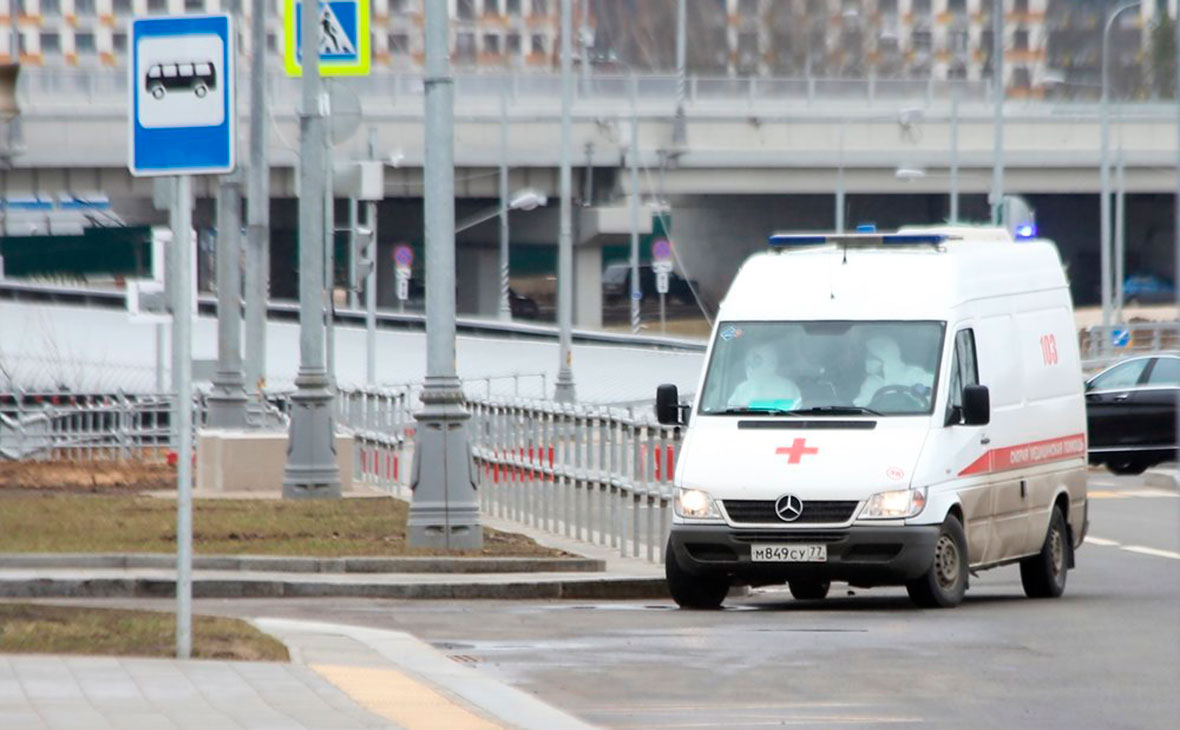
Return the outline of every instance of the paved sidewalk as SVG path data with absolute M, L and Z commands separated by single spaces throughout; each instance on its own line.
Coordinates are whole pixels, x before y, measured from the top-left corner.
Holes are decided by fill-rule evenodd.
M 291 663 L 26 655 L 0 655 L 0 729 L 15 730 L 508 730 L 588 730 L 590 726 L 521 692 L 482 675 L 478 670 L 454 662 L 406 633 L 278 619 L 257 619 L 257 626 L 285 642 L 291 654 Z

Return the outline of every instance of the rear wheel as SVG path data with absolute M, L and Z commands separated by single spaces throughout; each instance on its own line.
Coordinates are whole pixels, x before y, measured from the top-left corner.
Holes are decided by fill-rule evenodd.
M 792 595 L 795 599 L 802 600 L 818 600 L 826 598 L 831 586 L 830 580 L 793 580 L 788 583 L 789 588 Z
M 669 542 L 665 550 L 665 565 L 667 584 L 672 598 L 682 609 L 715 610 L 720 607 L 729 590 L 729 581 L 727 576 L 714 574 L 693 574 L 683 570 L 679 565 Z
M 936 542 L 932 564 L 925 574 L 906 584 L 908 595 L 918 606 L 929 608 L 950 608 L 960 604 L 966 591 L 968 570 L 965 532 L 956 516 L 949 515 L 942 525 Z
M 1108 467 L 1111 472 L 1118 475 L 1137 475 L 1142 473 L 1147 469 L 1148 465 L 1147 461 L 1141 459 L 1131 458 L 1112 460 L 1108 462 Z
M 1071 548 L 1068 531 L 1060 508 L 1054 506 L 1045 539 L 1040 552 L 1036 555 L 1022 560 L 1020 566 L 1022 585 L 1027 596 L 1031 598 L 1057 598 L 1063 594 L 1067 577 L 1069 552 Z

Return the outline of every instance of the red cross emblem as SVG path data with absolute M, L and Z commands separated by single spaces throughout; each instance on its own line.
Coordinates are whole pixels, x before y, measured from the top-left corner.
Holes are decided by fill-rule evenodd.
M 812 447 L 806 447 L 805 439 L 801 438 L 795 438 L 791 447 L 780 447 L 776 449 L 776 454 L 784 454 L 788 455 L 788 464 L 799 464 L 803 455 L 818 454 L 818 448 Z

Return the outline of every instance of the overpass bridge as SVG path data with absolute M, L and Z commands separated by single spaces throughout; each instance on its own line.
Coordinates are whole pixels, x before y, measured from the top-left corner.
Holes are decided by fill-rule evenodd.
M 603 245 L 626 243 L 628 236 L 626 155 L 632 113 L 638 118 L 640 193 L 646 201 L 671 201 L 682 268 L 716 301 L 743 255 L 763 245 L 765 233 L 778 228 L 831 228 L 835 219 L 835 190 L 846 191 L 847 221 L 930 222 L 944 218 L 954 158 L 966 216 L 982 209 L 981 198 L 991 187 L 993 155 L 993 107 L 986 84 L 929 81 L 693 78 L 688 85 L 686 145 L 673 145 L 674 76 L 604 76 L 578 82 L 573 115 L 577 191 L 584 205 L 578 230 L 576 322 L 593 327 L 601 317 L 600 278 Z M 163 222 L 151 205 L 151 180 L 135 180 L 127 173 L 127 74 L 117 70 L 30 69 L 20 76 L 21 144 L 1 181 L 5 194 L 104 193 L 129 223 Z M 479 209 L 498 196 L 501 126 L 506 124 L 511 188 L 532 187 L 556 197 L 558 186 L 560 79 L 553 75 L 455 75 L 455 144 L 457 216 Z M 1073 269 L 1088 269 L 1097 252 L 1097 193 L 1099 189 L 1099 106 L 1091 102 L 1012 100 L 1004 103 L 1005 191 L 1029 195 L 1051 195 L 1064 202 L 1058 238 Z M 336 160 L 368 158 L 370 130 L 386 169 L 380 245 L 421 238 L 423 84 L 420 75 L 386 74 L 331 80 L 337 116 L 354 118 L 359 132 L 335 145 Z M 1147 197 L 1175 192 L 1176 109 L 1173 103 L 1112 103 L 1111 148 L 1126 165 L 1126 190 Z M 270 76 L 272 222 L 276 228 L 295 228 L 298 79 Z M 491 221 L 459 236 L 461 290 L 489 292 L 473 298 L 467 311 L 490 313 L 494 302 L 496 225 Z M 1170 206 L 1148 204 L 1142 211 L 1131 208 L 1129 243 L 1149 259 L 1171 250 L 1171 235 L 1162 219 Z M 553 207 L 512 215 L 512 244 L 552 245 L 556 241 L 557 209 Z M 214 197 L 213 180 L 195 180 L 197 199 Z M 198 224 L 213 220 L 207 204 L 196 211 Z M 238 101 L 243 123 L 251 113 L 244 94 Z

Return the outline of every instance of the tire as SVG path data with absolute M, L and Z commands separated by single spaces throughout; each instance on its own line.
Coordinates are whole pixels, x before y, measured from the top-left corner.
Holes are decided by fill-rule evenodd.
M 199 98 L 203 98 L 208 94 L 208 89 L 206 85 L 202 84 L 197 84 L 193 89 L 194 94 Z
M 665 569 L 669 593 L 680 608 L 694 610 L 716 610 L 720 608 L 729 590 L 728 576 L 712 574 L 692 574 L 683 570 L 679 565 L 669 542 L 665 550 Z
M 153 97 L 158 100 L 163 98 L 165 96 L 166 92 L 165 88 L 160 84 L 156 84 L 151 87 L 150 92 Z
M 1026 596 L 1033 598 L 1058 598 L 1065 592 L 1071 546 L 1069 535 L 1065 520 L 1059 508 L 1055 506 L 1052 511 L 1045 539 L 1039 553 L 1020 562 L 1020 570 L 1022 583 Z
M 831 584 L 830 580 L 801 580 L 789 581 L 788 585 L 792 596 L 798 600 L 820 600 L 826 598 L 829 592 Z
M 1148 463 L 1144 460 L 1130 458 L 1132 459 L 1110 460 L 1107 465 L 1110 471 L 1117 475 L 1138 475 L 1143 473 L 1148 467 Z
M 962 602 L 968 582 L 968 568 L 966 538 L 962 525 L 954 515 L 948 515 L 940 529 L 930 567 L 922 576 L 906 583 L 907 592 L 914 603 L 923 608 L 949 608 L 957 606 Z

